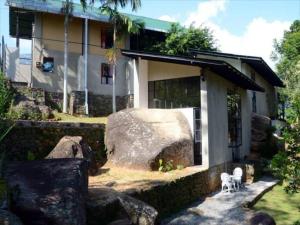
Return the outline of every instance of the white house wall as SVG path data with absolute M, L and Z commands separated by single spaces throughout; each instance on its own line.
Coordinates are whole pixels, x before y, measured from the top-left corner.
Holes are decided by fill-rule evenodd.
M 247 91 L 243 89 L 237 88 L 231 83 L 219 76 L 211 72 L 205 72 L 205 80 L 207 87 L 207 116 L 208 118 L 206 123 L 208 124 L 208 141 L 209 167 L 233 160 L 232 159 L 232 150 L 228 148 L 228 121 L 227 100 L 227 96 L 228 90 L 236 89 L 236 90 L 241 96 L 242 118 L 242 145 L 240 148 L 240 157 L 242 158 L 249 153 L 250 148 L 251 134 L 251 111 L 249 111 L 249 103 L 247 95 Z M 201 106 L 205 107 L 202 102 Z M 205 127 L 205 124 L 202 125 Z

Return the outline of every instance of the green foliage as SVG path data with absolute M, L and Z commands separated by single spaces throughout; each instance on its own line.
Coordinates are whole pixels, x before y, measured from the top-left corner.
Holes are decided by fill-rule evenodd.
M 13 92 L 9 84 L 9 82 L 0 71 L 0 118 L 6 117 L 5 116 L 8 110 L 13 97 Z
M 276 65 L 278 74 L 284 82 L 287 87 L 281 91 L 282 98 L 287 99 L 287 108 L 286 112 L 287 118 L 291 124 L 295 122 L 295 121 L 299 121 L 300 117 L 300 20 L 295 20 L 290 27 L 289 31 L 285 31 L 283 39 L 279 41 L 275 41 L 275 50 L 273 53 L 273 58 L 279 62 Z
M 16 105 L 18 106 L 12 106 L 10 109 L 8 113 L 8 117 L 13 120 L 33 120 L 37 121 L 45 119 L 42 114 L 38 107 L 32 107 L 29 105 L 25 106 L 21 105 Z
M 284 139 L 287 145 L 287 149 L 285 151 L 281 151 L 277 154 L 276 154 L 272 160 L 271 165 L 275 175 L 287 182 L 287 186 L 285 188 L 286 191 L 291 193 L 300 192 L 300 126 L 296 125 L 286 129 L 284 133 Z
M 165 162 L 161 159 L 159 159 L 159 169 L 157 169 L 161 172 L 168 172 L 172 170 L 174 170 L 173 161 L 174 160 L 170 160 L 166 162 Z
M 36 157 L 33 153 L 32 151 L 28 151 L 27 154 L 27 159 L 28 161 L 32 161 L 36 159 Z
M 173 23 L 170 30 L 166 37 L 166 40 L 151 47 L 147 50 L 159 52 L 164 54 L 175 55 L 189 55 L 189 49 L 195 49 L 209 51 L 217 51 L 216 42 L 211 32 L 207 27 L 203 27 L 197 28 L 192 25 L 188 28 L 184 28 L 177 23 Z
M 297 221 L 292 225 L 300 225 L 300 220 L 299 220 Z

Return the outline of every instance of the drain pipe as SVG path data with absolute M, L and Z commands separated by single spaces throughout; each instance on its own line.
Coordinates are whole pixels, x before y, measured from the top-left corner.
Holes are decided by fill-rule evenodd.
M 88 20 L 89 19 L 85 18 L 84 39 L 84 80 L 85 98 L 85 114 L 87 115 L 89 114 L 88 101 L 88 95 L 87 78 L 87 69 L 88 57 L 88 53 L 87 48 L 88 48 L 87 44 L 88 40 Z

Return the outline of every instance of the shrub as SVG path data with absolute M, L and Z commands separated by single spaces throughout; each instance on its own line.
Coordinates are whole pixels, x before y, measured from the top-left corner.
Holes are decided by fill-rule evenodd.
M 1 72 L 0 74 L 0 116 L 1 118 L 5 117 L 6 113 L 7 113 L 11 102 L 13 97 L 13 92 L 11 87 L 10 86 L 9 82 L 4 76 Z
M 287 128 L 284 133 L 284 139 L 287 144 L 287 148 L 285 151 L 281 151 L 274 156 L 271 163 L 271 167 L 273 170 L 274 174 L 283 180 L 285 180 L 288 184 L 285 189 L 288 192 L 292 193 L 299 192 L 300 188 L 300 139 L 299 141 L 300 135 L 300 125 L 295 125 L 295 126 Z

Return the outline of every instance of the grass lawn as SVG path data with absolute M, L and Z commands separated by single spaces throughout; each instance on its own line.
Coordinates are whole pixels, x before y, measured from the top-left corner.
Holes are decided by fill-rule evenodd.
M 55 113 L 55 119 L 57 119 L 59 123 L 60 122 L 69 122 L 86 123 L 101 123 L 106 124 L 107 122 L 107 117 L 91 117 L 77 116 L 73 116 L 68 114 L 60 113 Z
M 292 225 L 298 220 L 300 220 L 300 193 L 292 195 L 287 194 L 283 189 L 283 186 L 277 185 L 269 192 L 264 195 L 257 203 L 252 209 L 257 210 L 263 211 L 271 215 L 275 220 L 277 225 Z

